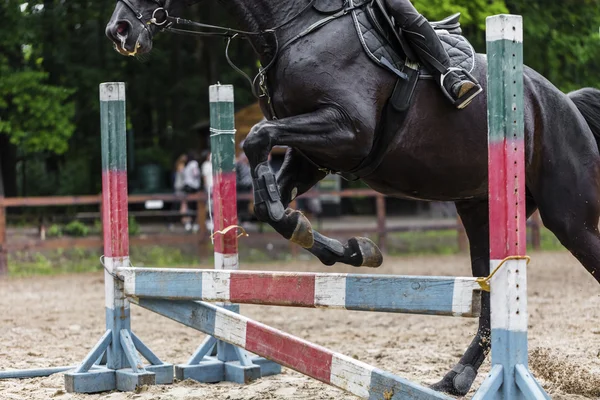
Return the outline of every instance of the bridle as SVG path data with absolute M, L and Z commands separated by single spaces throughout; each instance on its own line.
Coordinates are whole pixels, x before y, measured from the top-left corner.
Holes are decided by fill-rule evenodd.
M 133 12 L 136 17 L 144 26 L 149 31 L 151 35 L 152 33 L 148 28 L 149 26 L 154 25 L 160 28 L 161 30 L 165 28 L 169 21 L 168 20 L 169 17 L 168 10 L 172 1 L 173 0 L 152 0 L 157 4 L 157 8 L 154 9 L 150 18 L 145 20 L 143 12 L 139 11 L 131 2 L 130 0 L 117 0 L 124 4 L 128 8 Z
M 300 17 L 309 9 L 314 6 L 317 0 L 312 0 L 298 12 L 275 27 L 257 31 L 247 31 L 196 22 L 182 18 L 171 16 L 168 11 L 173 0 L 151 0 L 158 5 L 152 12 L 150 18 L 145 18 L 142 12 L 136 9 L 130 0 L 116 0 L 121 2 L 130 9 L 144 26 L 152 37 L 153 33 L 149 27 L 154 26 L 160 31 L 167 31 L 178 34 L 196 36 L 223 37 L 227 38 L 227 42 L 225 55 L 230 66 L 247 79 L 251 86 L 253 95 L 258 99 L 266 98 L 271 110 L 272 117 L 276 119 L 269 91 L 266 82 L 266 75 L 277 60 L 280 53 L 291 44 L 322 27 L 330 22 L 347 14 L 372 0 L 363 0 L 358 4 L 354 4 L 350 0 L 346 0 L 342 10 L 316 22 L 280 46 L 277 33 L 282 29 Z M 229 55 L 229 48 L 232 40 L 236 38 L 248 39 L 267 35 L 271 35 L 275 43 L 275 49 L 271 61 L 264 67 L 260 67 L 256 76 L 253 80 L 243 71 L 233 63 Z M 185 25 L 201 29 L 203 30 L 190 30 L 175 28 L 174 25 Z M 257 93 L 257 82 L 261 93 Z

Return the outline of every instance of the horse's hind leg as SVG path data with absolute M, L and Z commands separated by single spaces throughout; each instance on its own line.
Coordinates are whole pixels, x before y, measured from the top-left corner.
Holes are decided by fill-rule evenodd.
M 455 395 L 463 396 L 467 394 L 475 379 L 479 369 L 490 350 L 491 343 L 490 338 L 491 334 L 490 325 L 490 300 L 489 293 L 483 291 L 481 312 L 477 334 L 456 366 L 444 376 L 442 380 L 431 386 L 435 390 Z M 489 206 L 487 200 L 470 200 L 456 203 L 457 211 L 461 218 L 469 239 L 472 273 L 474 277 L 486 277 L 490 274 L 489 235 Z M 537 207 L 528 193 L 527 198 L 527 216 L 531 215 Z
M 600 160 L 596 154 L 590 163 L 589 157 L 582 156 L 578 159 L 583 160 L 587 158 L 587 162 L 578 162 L 565 166 L 556 166 L 552 171 L 554 175 L 541 177 L 544 181 L 539 187 L 544 189 L 536 190 L 536 200 L 539 204 L 540 214 L 545 226 L 554 233 L 564 247 L 568 249 L 581 263 L 596 280 L 600 282 L 600 233 L 598 229 L 598 225 L 600 214 Z
M 337 240 L 325 236 L 313 230 L 314 242 L 312 247 L 305 249 L 318 258 L 324 265 L 332 265 L 339 262 L 358 267 L 364 266 L 369 267 L 379 267 L 383 260 L 382 254 L 376 244 L 367 238 L 353 237 L 344 244 Z M 288 213 L 292 211 L 287 207 L 294 198 L 306 192 L 327 175 L 293 149 L 289 149 L 281 169 L 278 174 L 277 179 L 281 195 L 282 203 Z
M 483 292 L 481 313 L 477 334 L 457 365 L 440 381 L 432 386 L 434 390 L 462 396 L 467 394 L 477 375 L 477 371 L 483 362 L 490 349 L 490 302 L 489 293 Z M 489 275 L 489 227 L 488 204 L 487 200 L 473 200 L 473 201 L 456 202 L 457 211 L 461 218 L 467 235 L 469 239 L 472 274 L 476 277 L 484 277 Z

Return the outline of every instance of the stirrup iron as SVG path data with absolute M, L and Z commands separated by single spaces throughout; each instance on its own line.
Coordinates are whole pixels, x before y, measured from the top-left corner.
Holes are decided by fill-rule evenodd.
M 477 79 L 470 73 L 466 70 L 461 68 L 453 67 L 449 67 L 447 71 L 440 76 L 440 83 L 441 89 L 444 94 L 450 101 L 453 105 L 459 109 L 463 109 L 467 107 L 477 95 L 479 95 L 483 90 Z M 465 75 L 469 81 L 477 85 L 469 91 L 464 97 L 458 98 L 455 99 L 447 90 L 444 84 L 445 80 L 451 72 L 457 72 Z

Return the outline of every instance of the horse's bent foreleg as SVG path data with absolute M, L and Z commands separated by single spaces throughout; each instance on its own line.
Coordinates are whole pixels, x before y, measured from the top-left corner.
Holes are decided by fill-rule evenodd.
M 318 258 L 324 265 L 332 265 L 339 262 L 358 267 L 364 266 L 369 267 L 379 267 L 383 261 L 383 257 L 377 245 L 367 238 L 359 237 L 351 238 L 344 244 L 335 239 L 329 238 L 313 230 L 314 243 L 312 247 L 306 249 Z M 318 182 L 324 178 L 327 174 L 309 161 L 297 151 L 293 149 L 289 149 L 281 169 L 278 174 L 277 179 L 279 185 L 283 206 L 287 207 L 291 201 L 311 188 Z
M 281 195 L 281 200 L 284 207 L 287 208 L 291 202 L 301 195 L 307 192 L 316 184 L 327 176 L 326 172 L 321 170 L 311 163 L 296 150 L 290 147 L 286 153 L 282 166 L 277 175 L 277 181 Z
M 279 179 L 285 185 L 283 198 L 275 176 L 268 164 L 268 156 L 273 147 L 279 145 L 299 149 L 308 152 L 331 150 L 332 146 L 336 146 L 336 153 L 345 146 L 353 148 L 354 133 L 344 113 L 336 107 L 326 107 L 311 113 L 278 120 L 261 122 L 254 127 L 244 142 L 244 150 L 249 160 L 253 178 L 255 213 L 258 219 L 268 223 L 285 238 L 309 250 L 315 244 L 311 225 L 307 218 L 299 211 L 285 208 L 290 200 L 300 188 L 289 184 L 295 179 L 289 179 L 290 174 L 294 175 L 298 171 L 291 171 L 298 165 L 289 160 L 291 167 L 286 168 L 289 172 Z M 315 173 L 316 166 L 311 172 L 316 179 L 313 184 L 323 177 L 325 173 Z M 313 185 L 302 188 L 306 190 Z M 312 180 L 310 175 L 308 181 Z

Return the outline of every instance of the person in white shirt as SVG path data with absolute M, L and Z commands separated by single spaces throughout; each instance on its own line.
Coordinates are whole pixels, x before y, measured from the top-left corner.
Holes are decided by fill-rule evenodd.
M 201 174 L 199 164 L 197 158 L 191 151 L 188 155 L 188 160 L 183 171 L 183 181 L 184 185 L 183 190 L 186 194 L 192 194 L 196 193 L 200 190 L 201 186 Z M 197 231 L 199 226 L 196 224 L 192 224 L 191 218 L 187 216 L 185 224 L 185 230 L 188 231 L 192 230 Z
M 195 193 L 200 190 L 201 182 L 201 178 L 199 164 L 195 157 L 192 155 L 188 155 L 188 161 L 183 171 L 184 192 L 189 193 Z
M 179 207 L 179 211 L 182 216 L 181 222 L 185 225 L 186 221 L 190 218 L 187 215 L 188 209 L 188 205 L 186 200 L 185 202 L 185 194 L 184 189 L 185 185 L 184 180 L 184 172 L 188 159 L 187 153 L 179 157 L 176 161 L 174 171 L 173 187 L 175 195 L 177 195 L 181 200 Z
M 207 156 L 205 161 L 201 164 L 201 174 L 203 183 L 203 187 L 208 197 L 209 201 L 209 207 L 208 211 L 211 212 L 212 196 L 213 181 L 213 177 L 212 162 L 211 153 L 209 152 Z M 209 231 L 212 231 L 213 225 L 209 214 L 209 217 L 206 221 L 206 226 Z
M 202 163 L 201 168 L 201 172 L 203 183 L 204 189 L 209 196 L 212 192 L 213 181 L 212 166 L 212 162 L 211 153 L 208 153 L 206 160 Z

